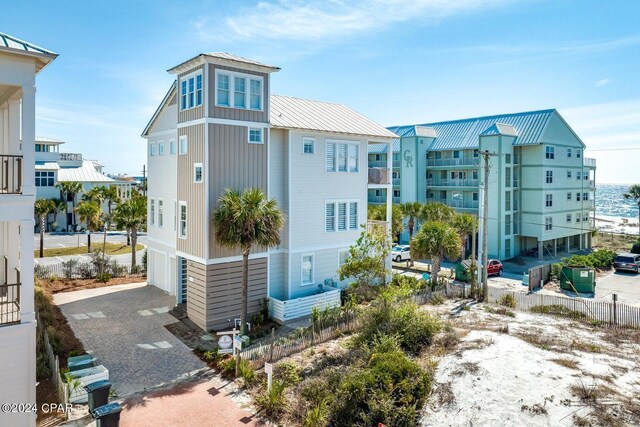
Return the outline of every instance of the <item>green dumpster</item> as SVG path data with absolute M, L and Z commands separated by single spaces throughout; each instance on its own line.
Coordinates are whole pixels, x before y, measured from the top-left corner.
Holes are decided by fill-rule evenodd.
M 560 279 L 560 286 L 562 290 L 581 293 L 594 293 L 596 284 L 595 279 L 595 272 L 593 268 L 585 267 L 573 267 L 563 266 Z
M 455 269 L 455 278 L 460 281 L 467 282 L 471 279 L 470 272 L 471 260 L 464 260 L 456 264 Z

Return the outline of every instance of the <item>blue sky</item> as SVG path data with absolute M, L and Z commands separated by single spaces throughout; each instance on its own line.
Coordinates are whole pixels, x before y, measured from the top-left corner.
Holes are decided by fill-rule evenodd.
M 640 2 L 635 0 L 469 0 L 267 1 L 78 1 L 61 0 L 4 3 L 0 30 L 60 53 L 60 57 L 37 78 L 37 134 L 67 141 L 64 151 L 85 153 L 85 157 L 102 161 L 107 172 L 140 174 L 145 158 L 145 148 L 140 134 L 173 80 L 165 70 L 201 52 L 226 51 L 282 67 L 272 78 L 273 93 L 344 103 L 386 126 L 549 108 L 557 108 L 592 151 L 586 154 L 598 160 L 597 178 L 601 182 L 640 182 L 640 150 L 604 151 L 613 148 L 640 147 Z

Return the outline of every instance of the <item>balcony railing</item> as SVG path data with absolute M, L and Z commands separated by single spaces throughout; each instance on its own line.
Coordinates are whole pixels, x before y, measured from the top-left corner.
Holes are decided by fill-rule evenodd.
M 385 168 L 368 168 L 368 183 L 378 185 L 386 185 L 390 183 L 390 173 L 389 169 Z
M 478 187 L 479 183 L 479 179 L 427 179 L 427 186 L 444 187 Z
M 0 194 L 22 194 L 22 156 L 10 155 L 0 155 Z
M 433 159 L 427 159 L 427 166 L 479 166 L 479 158 L 473 157 L 462 157 L 460 158 L 455 158 Z
M 393 178 L 392 183 L 395 186 L 399 186 L 400 184 L 400 178 Z
M 513 186 L 514 188 L 518 188 L 519 186 L 519 180 L 514 178 L 513 181 Z
M 59 156 L 59 160 L 62 161 L 82 161 L 82 154 L 80 153 L 60 153 Z
M 0 326 L 4 326 L 6 325 L 20 322 L 20 283 L 16 284 L 6 284 L 0 285 Z
M 589 183 L 590 187 L 595 188 L 595 180 L 589 180 Z
M 368 167 L 371 168 L 375 168 L 380 167 L 385 168 L 387 165 L 387 161 L 385 160 L 369 160 L 368 163 Z
M 479 205 L 479 201 L 465 201 L 448 199 L 436 198 L 429 198 L 427 202 L 437 202 L 442 203 L 449 206 L 460 209 L 478 209 Z
M 596 167 L 596 159 L 592 158 L 584 158 L 584 166 L 591 167 Z

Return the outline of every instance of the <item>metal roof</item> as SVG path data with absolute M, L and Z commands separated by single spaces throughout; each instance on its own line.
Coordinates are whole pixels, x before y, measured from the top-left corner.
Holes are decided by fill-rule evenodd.
M 64 144 L 65 142 L 60 140 L 56 140 L 51 138 L 44 137 L 40 137 L 36 136 L 35 141 L 38 142 L 50 143 L 57 144 Z
M 65 182 L 71 181 L 82 182 L 113 182 L 114 180 L 108 177 L 96 169 L 96 165 L 100 165 L 96 161 L 88 160 L 83 160 L 81 167 L 61 167 L 58 172 L 58 182 Z
M 519 135 L 513 126 L 497 123 L 496 123 L 481 133 L 480 136 L 501 135 L 516 137 Z
M 502 126 L 502 132 L 515 132 L 517 136 L 514 145 L 538 144 L 546 125 L 554 114 L 559 115 L 555 109 L 544 110 L 473 118 L 416 125 L 396 126 L 387 128 L 400 136 L 416 136 L 416 126 L 434 128 L 437 137 L 428 150 L 443 150 L 473 148 L 477 148 L 479 144 L 478 137 L 486 130 L 497 124 L 510 126 L 514 131 L 509 131 L 506 126 Z
M 59 170 L 60 168 L 59 164 L 55 162 L 36 162 L 35 167 L 36 170 Z
M 12 36 L 5 33 L 0 32 L 0 47 L 2 47 L 19 50 L 27 52 L 36 53 L 46 55 L 50 55 L 57 56 L 57 54 L 51 51 L 28 42 L 24 41 Z
M 378 154 L 387 153 L 387 144 L 379 143 L 368 144 L 368 154 Z M 392 152 L 400 152 L 400 140 L 396 138 L 392 143 Z
M 395 134 L 355 111 L 341 104 L 331 103 L 277 95 L 270 95 L 270 122 L 273 127 L 312 130 L 335 133 L 377 137 L 378 138 L 398 138 Z
M 225 52 L 212 52 L 203 54 L 208 57 L 226 60 L 252 65 L 269 68 L 275 70 L 280 70 L 279 67 L 269 65 L 253 60 L 239 56 Z

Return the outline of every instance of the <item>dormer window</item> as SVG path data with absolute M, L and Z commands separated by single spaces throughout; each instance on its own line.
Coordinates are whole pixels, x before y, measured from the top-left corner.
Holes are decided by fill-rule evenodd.
M 180 109 L 185 110 L 202 105 L 203 100 L 202 87 L 202 74 L 195 74 L 184 77 L 181 81 L 180 86 Z
M 262 77 L 247 74 L 218 71 L 216 74 L 216 98 L 215 102 L 216 106 L 227 107 L 231 107 L 239 109 L 245 109 L 261 111 L 263 109 L 262 98 L 262 86 L 263 81 Z

